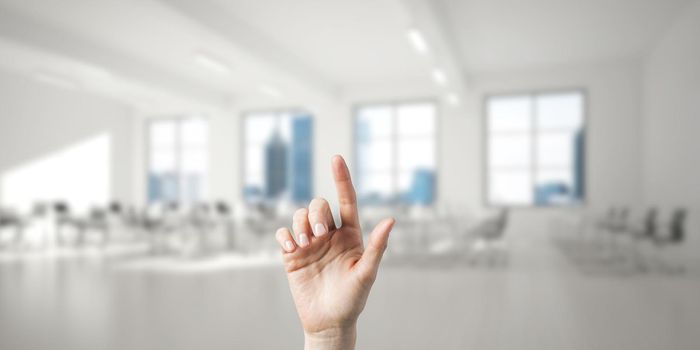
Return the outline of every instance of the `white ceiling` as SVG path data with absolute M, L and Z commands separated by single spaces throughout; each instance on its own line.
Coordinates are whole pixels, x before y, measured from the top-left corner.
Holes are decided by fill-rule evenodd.
M 245 24 L 271 42 L 275 43 L 301 60 L 328 79 L 337 84 L 372 82 L 382 82 L 388 80 L 403 80 L 426 76 L 424 62 L 413 50 L 406 39 L 406 30 L 409 21 L 399 0 L 297 0 L 291 1 L 269 0 L 207 0 L 199 2 L 200 6 L 210 6 L 214 4 L 225 11 L 232 18 Z
M 472 0 L 436 0 L 438 10 L 445 19 L 449 31 L 459 50 L 459 58 L 466 72 L 485 71 L 497 71 L 547 65 L 568 65 L 600 61 L 638 57 L 648 51 L 672 21 L 692 0 Z
M 453 76 L 482 71 L 500 71 L 547 65 L 571 64 L 638 57 L 648 50 L 690 0 L 310 0 L 70 0 L 56 1 L 34 0 L 0 0 L 0 66 L 26 72 L 50 70 L 65 75 L 75 74 L 76 67 L 89 67 L 108 72 L 122 83 L 116 84 L 108 79 L 82 84 L 116 95 L 166 91 L 174 96 L 184 96 L 210 103 L 260 94 L 260 86 L 272 86 L 298 102 L 308 97 L 333 98 L 346 86 L 403 84 L 409 82 L 433 86 L 429 79 L 432 66 L 447 61 L 456 68 L 447 72 Z M 439 30 L 428 31 L 428 44 L 448 43 L 448 50 L 435 50 L 429 58 L 415 53 L 406 38 L 406 29 L 420 23 L 430 23 Z M 232 67 L 229 75 L 212 72 L 194 63 L 194 56 L 202 52 Z M 90 74 L 78 74 L 77 79 L 89 79 Z

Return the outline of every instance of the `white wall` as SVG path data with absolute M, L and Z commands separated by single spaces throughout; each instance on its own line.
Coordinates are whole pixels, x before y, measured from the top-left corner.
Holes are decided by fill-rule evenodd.
M 130 168 L 132 152 L 132 111 L 126 106 L 111 100 L 73 90 L 51 86 L 34 80 L 29 77 L 0 71 L 0 132 L 0 176 L 33 163 L 101 135 L 109 139 L 109 164 L 107 192 L 111 198 L 129 201 L 132 187 Z M 46 180 L 56 174 L 44 174 Z M 75 169 L 75 175 L 80 176 L 80 169 Z M 66 174 L 71 174 L 72 169 L 68 169 Z
M 691 253 L 700 250 L 700 55 L 700 2 L 695 2 L 681 14 L 674 24 L 664 35 L 650 54 L 646 67 L 645 94 L 645 149 L 644 168 L 645 201 L 649 205 L 655 205 L 666 211 L 679 206 L 689 207 L 689 245 Z

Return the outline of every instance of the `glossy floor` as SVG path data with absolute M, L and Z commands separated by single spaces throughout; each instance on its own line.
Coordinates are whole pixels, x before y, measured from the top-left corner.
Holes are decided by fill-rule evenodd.
M 700 278 L 692 271 L 679 275 L 639 274 L 583 274 L 549 238 L 530 238 L 510 242 L 510 259 L 506 266 L 474 267 L 459 261 L 429 261 L 409 263 L 387 260 L 360 321 L 358 349 L 700 349 Z M 302 347 L 302 336 L 277 256 L 260 255 L 253 257 L 228 256 L 200 259 L 146 256 L 137 249 L 108 251 L 57 252 L 38 254 L 0 253 L 0 349 L 290 349 Z

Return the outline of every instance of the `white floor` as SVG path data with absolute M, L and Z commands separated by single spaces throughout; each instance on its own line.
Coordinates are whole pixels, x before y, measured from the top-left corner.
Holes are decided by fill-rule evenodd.
M 461 264 L 412 264 L 390 263 L 382 270 L 360 322 L 358 349 L 700 349 L 700 278 L 692 270 L 681 276 L 644 275 L 584 274 L 546 237 L 519 235 L 511 244 L 510 264 L 506 267 L 476 268 Z M 261 256 L 248 259 L 232 256 L 201 260 L 137 257 L 89 252 L 22 256 L 0 254 L 0 349 L 285 349 L 302 348 L 302 338 L 282 271 L 273 257 Z

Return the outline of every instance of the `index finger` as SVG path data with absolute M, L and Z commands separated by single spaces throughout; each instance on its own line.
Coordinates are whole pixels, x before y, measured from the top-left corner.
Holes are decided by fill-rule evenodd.
M 335 155 L 332 160 L 332 166 L 338 197 L 340 208 L 340 215 L 343 226 L 359 227 L 359 222 L 356 195 L 354 187 L 352 183 L 350 173 L 344 159 L 339 155 Z

